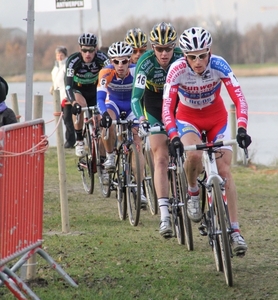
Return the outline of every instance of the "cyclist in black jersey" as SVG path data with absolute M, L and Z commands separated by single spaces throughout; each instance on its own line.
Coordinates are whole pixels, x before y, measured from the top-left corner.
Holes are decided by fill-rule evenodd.
M 81 107 L 96 105 L 96 89 L 98 81 L 98 75 L 108 58 L 106 54 L 97 49 L 97 37 L 91 33 L 84 33 L 77 39 L 81 50 L 69 56 L 66 63 L 66 68 L 65 83 L 67 98 L 71 102 L 72 106 L 73 121 L 76 134 L 76 142 L 75 147 L 77 156 L 81 157 L 85 155 L 84 145 L 82 133 L 83 121 L 83 114 L 81 114 Z M 79 114 L 79 121 L 76 123 L 76 115 Z
M 131 63 L 136 64 L 139 58 L 146 52 L 147 48 L 147 37 L 146 33 L 139 28 L 134 28 L 129 30 L 128 30 L 125 37 L 125 41 L 133 48 L 133 53 L 131 56 Z
M 142 127 L 148 127 L 144 123 L 148 122 L 152 125 L 163 125 L 162 118 L 163 88 L 166 80 L 166 76 L 171 64 L 176 60 L 183 56 L 182 52 L 179 48 L 175 48 L 177 37 L 177 33 L 174 27 L 169 23 L 162 22 L 155 25 L 151 31 L 149 36 L 149 40 L 152 46 L 152 50 L 145 52 L 139 59 L 136 65 L 136 69 L 133 83 L 132 100 L 132 110 L 141 123 Z M 166 131 L 151 134 L 149 138 L 154 160 L 154 183 L 160 209 L 161 219 L 159 232 L 163 237 L 167 238 L 172 236 L 172 229 L 170 217 L 168 209 L 169 203 L 169 193 L 168 180 L 167 174 L 168 162 L 168 139 Z

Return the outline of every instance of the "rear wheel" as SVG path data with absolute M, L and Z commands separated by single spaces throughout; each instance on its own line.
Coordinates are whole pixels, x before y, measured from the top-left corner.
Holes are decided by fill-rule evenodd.
M 140 167 L 139 154 L 136 148 L 136 144 L 131 144 L 129 148 L 126 167 L 125 173 L 126 179 L 126 195 L 128 211 L 129 220 L 131 225 L 137 226 L 139 222 L 141 206 L 141 180 Z
M 218 178 L 214 178 L 212 181 L 213 187 L 213 191 L 214 207 L 216 214 L 216 226 L 217 232 L 221 232 L 218 235 L 219 240 L 219 244 L 221 252 L 223 266 L 226 282 L 228 286 L 233 286 L 233 280 L 231 260 L 231 249 L 229 241 L 229 238 L 227 230 L 229 227 L 228 222 L 229 218 L 226 214 L 224 207 L 224 203 L 222 197 L 222 193 L 220 187 L 220 183 Z

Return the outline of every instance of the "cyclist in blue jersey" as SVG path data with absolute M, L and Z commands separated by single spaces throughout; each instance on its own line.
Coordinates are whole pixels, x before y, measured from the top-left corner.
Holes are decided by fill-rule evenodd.
M 99 72 L 103 67 L 108 58 L 106 54 L 97 49 L 97 38 L 94 34 L 88 33 L 84 33 L 77 39 L 80 47 L 80 51 L 72 54 L 67 60 L 66 65 L 65 85 L 68 101 L 70 101 L 72 105 L 73 122 L 75 127 L 76 137 L 75 151 L 77 156 L 81 157 L 85 155 L 84 143 L 82 134 L 83 120 L 83 114 L 81 114 L 81 107 L 91 106 L 96 105 L 96 88 L 98 81 L 98 76 Z M 79 121 L 76 123 L 76 115 L 79 114 Z
M 116 140 L 115 124 L 111 126 L 112 120 L 117 120 L 119 117 L 121 112 L 126 111 L 126 120 L 134 120 L 136 118 L 131 109 L 131 97 L 133 78 L 134 80 L 135 65 L 130 63 L 130 58 L 133 52 L 132 48 L 128 43 L 121 41 L 112 44 L 108 49 L 108 53 L 111 63 L 101 70 L 99 74 L 99 80 L 97 88 L 97 103 L 100 113 L 102 114 L 101 125 L 109 130 L 109 137 L 107 140 L 103 139 L 103 144 L 106 151 L 106 160 L 103 165 L 107 171 L 114 171 L 115 167 L 115 158 L 114 147 Z M 135 144 L 138 146 L 141 171 L 141 176 L 143 179 L 144 159 L 142 152 L 142 144 L 141 139 L 138 135 L 138 126 L 133 127 L 133 135 Z M 141 204 L 146 206 L 147 200 L 141 188 Z
M 132 109 L 135 115 L 139 120 L 143 127 L 147 127 L 149 122 L 152 125 L 163 125 L 162 120 L 163 86 L 166 80 L 166 76 L 171 64 L 178 59 L 183 56 L 182 50 L 175 47 L 177 38 L 177 33 L 174 27 L 169 23 L 161 22 L 153 27 L 149 35 L 149 40 L 152 46 L 152 50 L 145 52 L 139 59 L 136 65 L 135 78 L 133 83 L 132 100 Z M 172 230 L 171 221 L 168 208 L 169 204 L 169 192 L 167 172 L 169 159 L 168 152 L 168 139 L 166 131 L 150 134 L 150 145 L 153 153 L 154 165 L 154 183 L 160 209 L 161 219 L 159 233 L 166 238 L 171 237 L 173 233 Z
M 131 63 L 132 63 L 136 64 L 138 60 L 147 50 L 147 37 L 146 33 L 139 28 L 134 28 L 129 30 L 128 30 L 125 37 L 125 41 L 133 48 L 133 52 L 131 56 Z

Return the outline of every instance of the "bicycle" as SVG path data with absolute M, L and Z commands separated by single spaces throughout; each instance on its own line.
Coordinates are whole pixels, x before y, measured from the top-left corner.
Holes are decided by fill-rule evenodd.
M 94 175 L 96 172 L 99 180 L 100 188 L 101 192 L 104 197 L 110 197 L 110 191 L 109 184 L 104 184 L 103 180 L 104 176 L 109 177 L 110 175 L 106 173 L 106 172 L 102 164 L 104 161 L 105 157 L 102 157 L 100 153 L 101 141 L 101 130 L 99 126 L 99 114 L 97 106 L 91 106 L 89 107 L 83 107 L 81 111 L 84 111 L 84 118 L 83 135 L 85 144 L 87 148 L 87 154 L 83 157 L 79 158 L 77 166 L 79 172 L 81 172 L 81 176 L 84 189 L 88 194 L 93 194 L 95 185 L 95 177 Z M 109 178 L 105 180 L 109 182 Z M 77 116 L 77 123 L 78 121 L 78 114 Z
M 172 221 L 173 237 L 177 238 L 179 244 L 186 245 L 188 250 L 191 251 L 193 250 L 193 238 L 191 221 L 187 214 L 187 204 L 188 198 L 187 191 L 188 187 L 185 173 L 184 168 L 184 157 L 180 155 L 179 149 L 177 148 L 176 157 L 171 156 L 170 151 L 169 152 L 168 177 L 168 181 L 170 186 L 169 209 Z M 156 132 L 164 130 L 164 126 L 154 126 L 149 129 L 149 132 Z
M 112 124 L 116 125 L 117 144 L 114 150 L 116 157 L 116 166 L 115 171 L 111 174 L 110 183 L 110 191 L 116 191 L 117 202 L 119 218 L 122 220 L 126 219 L 128 214 L 130 224 L 133 226 L 137 226 L 139 222 L 141 206 L 141 182 L 140 165 L 138 149 L 133 140 L 132 125 L 140 123 L 136 120 L 126 120 L 126 112 L 122 112 L 118 120 L 113 120 Z M 108 131 L 104 134 L 104 138 L 108 138 Z M 133 169 L 136 173 L 135 175 Z
M 203 158 L 204 172 L 199 176 L 198 181 L 200 188 L 200 196 L 202 204 L 202 210 L 203 216 L 199 227 L 199 231 L 202 236 L 208 236 L 209 245 L 212 247 L 217 271 L 220 272 L 224 272 L 226 283 L 229 286 L 233 286 L 233 277 L 231 259 L 233 257 L 231 243 L 231 235 L 233 232 L 230 221 L 226 195 L 225 192 L 225 180 L 218 173 L 216 161 L 216 153 L 223 155 L 220 147 L 237 144 L 237 140 L 220 141 L 213 143 L 208 143 L 206 137 L 206 133 L 202 132 L 202 144 L 185 146 L 184 151 L 203 150 Z

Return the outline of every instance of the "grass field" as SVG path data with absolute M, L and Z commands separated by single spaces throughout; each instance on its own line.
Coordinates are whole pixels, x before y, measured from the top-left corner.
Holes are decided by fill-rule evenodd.
M 73 288 L 39 256 L 38 261 L 36 278 L 28 284 L 40 299 L 50 300 L 91 299 L 147 299 L 172 299 L 176 300 L 193 299 L 278 299 L 278 290 L 277 286 L 278 268 L 277 243 L 278 237 L 277 221 L 278 217 L 277 200 L 277 192 L 278 170 L 260 166 L 234 167 L 233 172 L 238 189 L 239 199 L 239 216 L 242 233 L 248 244 L 248 251 L 245 258 L 232 258 L 234 281 L 234 287 L 228 287 L 225 282 L 224 275 L 216 271 L 212 252 L 205 237 L 200 237 L 197 224 L 193 224 L 194 236 L 194 251 L 188 252 L 185 246 L 179 246 L 176 239 L 165 240 L 158 234 L 159 216 L 152 216 L 149 211 L 142 211 L 139 225 L 133 228 L 128 221 L 119 221 L 115 196 L 113 192 L 110 198 L 105 199 L 100 196 L 98 184 L 93 195 L 87 195 L 82 188 L 81 179 L 76 167 L 77 159 L 74 155 L 74 150 L 66 150 L 67 181 L 70 224 L 70 233 L 62 233 L 59 193 L 59 182 L 56 149 L 48 149 L 45 158 L 45 175 L 43 249 L 78 283 L 78 288 Z M 0 287 L 0 300 L 15 299 L 6 287 Z

